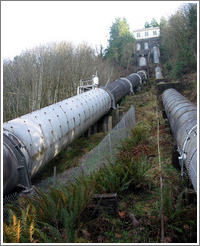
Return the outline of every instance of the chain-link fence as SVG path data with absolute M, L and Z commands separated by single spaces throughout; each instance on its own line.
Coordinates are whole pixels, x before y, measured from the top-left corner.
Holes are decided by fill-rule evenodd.
M 15 192 L 11 194 L 6 196 L 6 197 L 3 198 L 3 220 L 6 221 L 8 219 L 9 215 L 9 207 L 8 209 L 7 204 L 14 204 L 17 200 L 20 194 L 19 192 Z
M 81 163 L 82 168 L 84 171 L 84 173 L 89 173 L 96 170 L 104 164 L 109 160 L 113 163 L 114 163 L 116 159 L 116 155 L 119 145 L 120 147 L 121 140 L 124 140 L 129 134 L 135 123 L 135 114 L 134 109 L 132 106 L 129 111 L 124 115 L 122 119 L 107 135 L 100 143 L 98 146 L 97 146 L 84 156 L 84 160 L 83 158 L 80 163 Z
M 125 139 L 129 135 L 131 130 L 135 124 L 135 114 L 134 107 L 131 106 L 128 112 L 123 116 L 121 120 L 107 135 L 99 144 L 99 145 L 94 148 L 89 152 L 82 157 L 79 162 L 79 166 L 68 170 L 61 174 L 57 175 L 54 174 L 54 176 L 43 182 L 39 186 L 48 184 L 51 185 L 63 185 L 72 182 L 77 178 L 83 174 L 89 174 L 97 170 L 109 161 L 114 163 L 116 159 L 116 154 L 120 145 L 121 141 Z

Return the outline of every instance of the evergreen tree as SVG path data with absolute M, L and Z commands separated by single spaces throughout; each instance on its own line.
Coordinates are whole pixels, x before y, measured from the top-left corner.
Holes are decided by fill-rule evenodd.
M 157 21 L 153 18 L 152 19 L 150 25 L 152 27 L 159 27 L 159 25 Z
M 108 47 L 105 51 L 104 59 L 109 59 L 113 61 L 115 65 L 118 65 L 125 69 L 128 69 L 130 65 L 130 60 L 132 59 L 132 55 L 134 52 L 134 38 L 133 34 L 131 34 L 129 30 L 129 26 L 126 19 L 116 18 L 110 29 L 110 37 L 108 41 L 109 43 Z
M 148 21 L 146 21 L 144 26 L 146 27 L 144 28 L 150 28 L 151 27 Z
M 162 17 L 160 26 L 161 36 L 161 52 L 166 71 L 164 72 L 172 77 L 181 78 L 182 75 L 196 69 L 197 61 L 197 4 L 192 3 L 188 3 L 181 6 L 177 12 L 173 15 L 167 21 Z
M 152 19 L 150 23 L 147 21 L 145 22 L 144 27 L 146 28 L 155 27 L 159 27 L 159 25 L 157 21 L 153 18 Z

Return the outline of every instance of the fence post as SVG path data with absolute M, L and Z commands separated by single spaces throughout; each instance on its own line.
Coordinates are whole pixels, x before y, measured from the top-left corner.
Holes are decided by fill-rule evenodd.
M 108 131 L 111 131 L 112 129 L 112 116 L 108 116 Z
M 117 110 L 116 108 L 117 114 L 117 125 L 119 122 L 119 104 L 117 104 Z
M 100 147 L 100 145 L 98 145 L 98 165 L 100 168 L 101 162 L 100 163 L 101 160 Z
M 131 115 L 132 123 L 133 121 L 132 128 L 135 124 L 135 111 L 133 106 L 131 106 Z
M 117 125 L 117 129 L 118 141 L 120 141 L 119 128 L 119 122 Z
M 112 147 L 110 134 L 109 132 L 108 136 L 110 149 L 110 153 L 111 161 L 113 161 L 112 151 Z

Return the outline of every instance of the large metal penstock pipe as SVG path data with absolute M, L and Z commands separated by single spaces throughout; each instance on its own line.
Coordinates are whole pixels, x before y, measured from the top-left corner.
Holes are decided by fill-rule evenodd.
M 129 81 L 125 80 L 125 78 L 120 78 L 116 80 L 112 83 L 108 84 L 105 88 L 110 91 L 110 92 L 114 97 L 115 105 L 118 102 L 125 96 L 129 93 L 131 89 L 131 85 Z
M 163 92 L 162 97 L 163 105 L 165 109 L 167 117 L 168 117 L 171 129 L 177 145 L 179 154 L 180 154 L 179 161 L 182 171 L 183 176 L 183 165 L 185 165 L 194 188 L 195 192 L 197 192 L 197 110 L 196 106 L 192 103 L 186 98 L 174 89 L 168 89 Z
M 140 51 L 141 50 L 141 46 L 140 43 L 137 43 L 136 46 L 136 51 Z
M 102 117 L 108 113 L 111 108 L 115 104 L 134 88 L 141 84 L 147 78 L 146 71 L 140 71 L 125 78 L 121 78 L 111 83 L 105 88 L 97 88 L 41 109 L 12 120 L 3 124 L 3 167 L 4 175 L 3 179 L 4 183 L 4 195 L 8 194 L 11 190 L 17 186 L 28 189 L 31 187 L 31 183 L 30 179 L 39 173 L 44 166 L 51 160 L 64 148 L 71 143 Z
M 17 185 L 23 186 L 26 188 L 31 185 L 23 178 L 30 178 L 25 176 L 28 170 L 29 177 L 34 177 L 37 173 L 65 147 L 69 144 L 97 121 L 111 109 L 111 100 L 109 94 L 104 90 L 99 88 L 65 100 L 12 120 L 3 124 L 4 136 L 4 164 L 4 194 L 6 194 Z M 22 179 L 18 177 L 23 177 Z
M 148 42 L 145 42 L 144 45 L 144 50 L 148 50 L 149 49 L 149 45 Z
M 140 71 L 125 78 L 121 78 L 107 85 L 106 88 L 97 88 L 41 109 L 12 120 L 3 124 L 3 133 L 4 139 L 3 143 L 4 147 L 3 155 L 4 183 L 4 195 L 8 194 L 11 190 L 17 186 L 23 187 L 27 189 L 31 187 L 31 183 L 30 179 L 39 173 L 44 166 L 51 160 L 64 148 L 71 143 L 102 117 L 108 113 L 111 108 L 114 108 L 114 105 L 134 88 L 143 83 L 147 76 L 145 71 Z
M 147 62 L 146 57 L 142 56 L 140 58 L 139 56 L 139 61 L 138 64 L 139 62 L 138 66 L 140 67 L 144 67 L 147 66 Z
M 156 66 L 155 69 L 155 78 L 158 79 L 163 79 L 163 76 L 161 68 L 158 66 Z
M 139 86 L 141 86 L 146 78 L 147 80 L 147 75 L 146 71 L 142 70 L 135 73 L 133 73 L 128 76 L 125 78 L 120 78 L 115 81 L 111 83 L 106 86 L 106 89 L 110 91 L 114 97 L 115 103 L 115 104 L 118 102 L 125 96 Z
M 158 48 L 159 47 L 155 46 L 153 48 L 153 61 L 155 64 L 159 63 L 159 57 Z

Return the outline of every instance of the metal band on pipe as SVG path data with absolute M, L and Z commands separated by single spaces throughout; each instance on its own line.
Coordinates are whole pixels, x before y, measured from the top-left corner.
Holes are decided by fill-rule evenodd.
M 142 86 L 142 80 L 141 76 L 137 73 L 134 73 L 130 75 L 137 75 L 139 77 L 140 81 L 139 81 Z
M 3 133 L 3 139 L 5 150 L 9 151 L 8 152 L 8 155 L 10 155 L 10 161 L 13 157 L 15 160 L 15 166 L 11 161 L 8 166 L 7 164 L 8 158 L 4 164 L 4 172 L 9 172 L 16 176 L 10 176 L 10 179 L 4 180 L 4 193 L 7 194 L 17 185 L 17 186 L 25 188 L 29 190 L 31 188 L 31 184 L 30 177 L 31 173 L 28 169 L 28 163 L 26 162 L 26 158 L 22 151 L 21 150 L 21 144 L 20 144 L 18 139 L 16 138 L 17 142 L 16 140 L 10 138 L 6 133 Z
M 133 92 L 133 88 L 131 82 L 126 78 L 119 78 L 128 82 L 130 86 L 130 92 Z
M 179 153 L 182 155 L 183 155 L 185 151 L 185 147 L 187 142 L 189 139 L 191 133 L 195 130 L 196 130 L 197 126 L 196 124 L 195 126 L 191 127 L 193 128 L 189 130 L 191 131 L 189 131 L 187 136 L 185 140 L 184 141 L 183 145 L 182 150 L 181 149 Z
M 111 99 L 111 107 L 114 109 L 116 109 L 116 104 L 115 99 L 113 95 L 110 90 L 105 87 L 99 87 L 102 89 L 106 91 L 110 97 Z
M 147 75 L 145 71 L 143 70 L 138 71 L 141 72 L 145 75 L 145 79 L 147 79 Z

